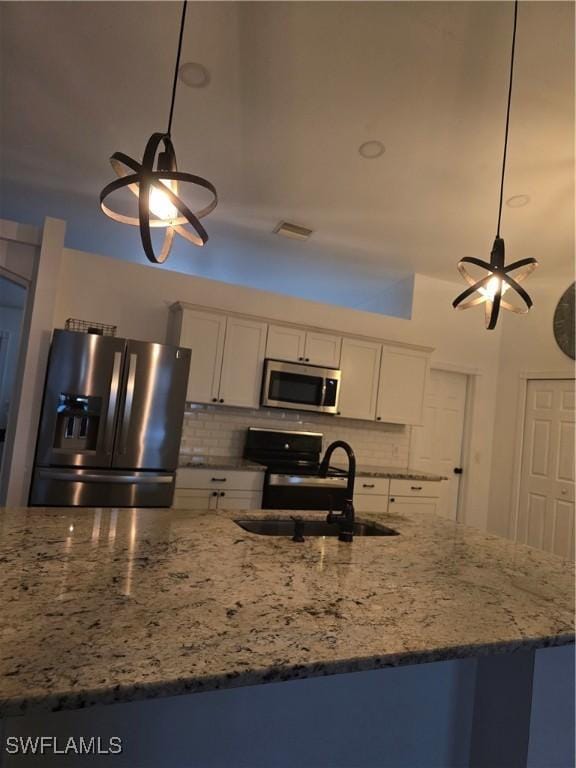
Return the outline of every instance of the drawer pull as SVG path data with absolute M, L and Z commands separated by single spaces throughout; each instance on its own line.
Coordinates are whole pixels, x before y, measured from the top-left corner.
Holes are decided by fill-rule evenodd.
M 211 477 L 211 482 L 226 482 L 227 478 L 221 478 L 213 477 L 212 479 Z
M 411 486 L 411 490 L 416 491 L 422 490 L 422 486 Z
M 373 488 L 375 487 L 375 483 L 369 484 L 364 483 L 362 487 L 365 488 Z

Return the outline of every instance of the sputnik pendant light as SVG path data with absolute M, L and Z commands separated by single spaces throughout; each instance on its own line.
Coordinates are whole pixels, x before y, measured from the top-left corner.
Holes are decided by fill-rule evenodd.
M 208 235 L 199 220 L 210 213 L 217 206 L 217 193 L 212 183 L 201 177 L 177 170 L 176 157 L 171 138 L 171 130 L 187 4 L 186 0 L 183 4 L 167 132 L 154 132 L 147 143 L 141 164 L 121 152 L 114 152 L 109 161 L 119 178 L 108 184 L 100 193 L 101 210 L 113 220 L 139 227 L 143 248 L 148 259 L 154 263 L 162 263 L 168 258 L 175 232 L 199 247 L 208 241 Z M 211 194 L 210 202 L 194 214 L 178 195 L 178 182 L 189 182 L 205 189 Z M 127 216 L 113 210 L 104 202 L 109 195 L 127 186 L 138 199 L 138 217 Z M 166 229 L 160 254 L 156 256 L 151 235 L 152 226 Z M 190 225 L 193 231 L 187 229 L 185 225 Z M 157 152 L 162 143 L 163 151 Z
M 505 265 L 505 252 L 504 241 L 500 236 L 500 232 L 509 125 L 518 6 L 518 0 L 515 0 L 512 44 L 504 148 L 500 190 L 497 231 L 491 253 L 490 262 L 471 257 L 463 257 L 458 265 L 458 270 L 470 286 L 453 301 L 453 308 L 464 309 L 481 304 L 485 304 L 485 324 L 487 329 L 491 330 L 495 328 L 501 307 L 520 314 L 527 313 L 533 304 L 529 294 L 518 284 L 523 280 L 539 265 L 535 258 L 527 258 Z M 524 302 L 519 305 L 503 300 L 503 296 L 509 288 L 513 289 Z M 464 264 L 471 264 L 486 270 L 487 274 L 483 278 L 473 277 L 466 268 Z M 513 278 L 510 273 L 517 270 L 521 270 Z

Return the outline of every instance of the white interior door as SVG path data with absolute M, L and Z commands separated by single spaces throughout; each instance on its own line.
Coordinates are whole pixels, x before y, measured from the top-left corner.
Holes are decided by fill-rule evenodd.
M 454 470 L 462 467 L 462 451 L 467 389 L 467 375 L 432 369 L 430 373 L 425 398 L 423 425 L 412 427 L 410 447 L 410 467 L 436 474 L 441 474 L 449 479 L 440 483 L 439 494 L 438 513 L 450 519 L 457 519 L 459 489 L 461 474 L 456 474 Z
M 527 386 L 527 391 L 517 531 L 517 540 L 568 558 L 574 558 L 574 487 L 575 476 L 574 457 L 575 421 L 575 380 L 529 380 Z

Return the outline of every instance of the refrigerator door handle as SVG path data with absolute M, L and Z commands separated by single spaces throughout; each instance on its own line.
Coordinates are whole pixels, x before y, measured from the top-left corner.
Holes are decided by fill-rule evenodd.
M 113 451 L 115 421 L 119 390 L 122 358 L 122 352 L 118 351 L 114 353 L 114 358 L 111 382 L 107 415 L 106 420 L 106 435 L 105 450 L 107 455 L 111 455 Z
M 173 475 L 167 475 L 135 476 L 134 475 L 94 474 L 87 473 L 79 474 L 55 470 L 44 469 L 39 472 L 40 477 L 53 480 L 64 480 L 68 482 L 112 483 L 153 484 L 167 484 L 173 482 Z
M 119 444 L 118 454 L 125 454 L 127 450 L 127 444 L 135 385 L 137 358 L 137 354 L 133 353 L 129 355 L 128 361 L 127 382 L 123 413 L 120 425 Z

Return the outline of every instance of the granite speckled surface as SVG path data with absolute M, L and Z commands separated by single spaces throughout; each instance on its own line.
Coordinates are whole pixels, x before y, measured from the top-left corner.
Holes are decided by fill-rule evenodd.
M 264 472 L 267 468 L 263 465 L 248 461 L 240 457 L 208 457 L 210 456 L 201 457 L 187 456 L 180 456 L 179 468 L 230 470 L 259 471 Z
M 380 478 L 401 479 L 419 481 L 439 481 L 447 479 L 443 476 L 424 472 L 416 469 L 392 467 L 380 467 L 358 466 L 356 473 L 356 477 L 369 477 Z
M 433 516 L 417 515 L 361 515 L 362 519 L 377 519 L 400 532 L 395 537 L 357 538 L 350 546 L 334 538 L 308 539 L 303 543 L 246 533 L 233 522 L 233 513 L 156 510 L 33 509 L 0 511 L 0 715 L 14 715 L 35 709 L 59 710 L 377 668 L 573 643 L 574 566 L 556 557 Z M 259 512 L 241 516 L 272 517 L 279 515 Z

